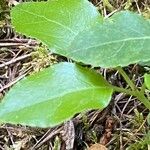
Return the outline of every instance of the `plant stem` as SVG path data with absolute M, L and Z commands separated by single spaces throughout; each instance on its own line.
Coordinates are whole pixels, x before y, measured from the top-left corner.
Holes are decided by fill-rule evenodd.
M 150 110 L 150 103 L 149 99 L 146 98 L 143 93 L 137 90 L 135 91 L 133 91 L 119 87 L 111 85 L 111 86 L 114 90 L 115 91 L 124 93 L 128 95 L 132 95 L 136 97 L 137 97 L 137 99 L 141 101 L 145 106 L 147 108 Z
M 134 96 L 142 102 L 146 107 L 147 108 L 150 110 L 150 101 L 149 99 L 145 97 L 144 93 L 144 89 L 145 89 L 144 85 L 142 86 L 141 91 L 139 91 L 132 81 L 121 67 L 117 67 L 117 69 L 121 75 L 122 75 L 124 79 L 128 84 L 131 88 L 131 90 L 119 87 L 112 85 L 110 85 L 114 90 L 115 91 L 124 93 L 129 95 L 133 95 Z
M 119 87 L 112 85 L 111 86 L 112 89 L 113 87 L 114 91 L 124 93 L 124 94 L 136 96 L 136 92 L 135 91 L 131 91 L 131 90 Z
M 117 67 L 117 69 L 119 72 L 123 77 L 128 84 L 131 88 L 134 92 L 136 89 L 137 89 L 133 82 L 131 80 L 125 72 L 121 67 Z
M 144 83 L 143 83 L 140 90 L 140 93 L 144 94 L 146 87 Z
M 150 110 L 150 103 L 149 99 L 144 96 L 144 94 L 138 91 L 136 93 L 137 96 L 136 96 L 146 107 L 147 108 Z

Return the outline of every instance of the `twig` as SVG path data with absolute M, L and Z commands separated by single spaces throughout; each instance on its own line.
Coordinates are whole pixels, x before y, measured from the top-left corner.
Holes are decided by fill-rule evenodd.
M 143 127 L 147 120 L 147 117 L 146 117 L 142 124 L 140 126 L 133 135 L 135 136 L 141 129 Z M 129 138 L 124 145 L 123 148 L 127 145 L 130 140 Z
M 116 9 L 104 17 L 105 19 L 108 18 L 118 11 L 120 9 Z
M 26 43 L 30 45 L 37 45 L 40 43 L 38 41 L 31 39 L 23 39 L 15 38 L 13 39 L 0 39 L 0 43 L 3 43 L 1 42 L 6 43 Z
M 138 11 L 140 15 L 142 14 L 138 4 L 137 0 L 134 0 L 136 4 Z
M 26 46 L 26 44 L 22 43 L 0 43 L 0 47 L 5 47 L 18 46 Z
M 14 59 L 12 59 L 9 61 L 2 64 L 0 64 L 0 68 L 2 68 L 11 64 L 15 63 L 16 62 L 24 59 L 32 56 L 32 53 L 28 54 L 18 57 Z
M 42 136 L 43 141 L 42 139 L 41 141 L 41 139 L 30 149 L 33 150 L 40 148 L 43 144 L 49 140 L 54 136 L 57 134 L 58 134 L 62 131 L 62 127 L 55 129 L 51 131 L 47 137 L 45 137 L 45 136 L 44 134 L 45 139 L 44 137 L 44 140 Z
M 25 74 L 24 74 L 21 76 L 20 76 L 13 81 L 9 83 L 2 88 L 0 90 L 0 94 L 4 89 L 8 88 L 16 83 L 24 77 L 25 77 L 27 73 Z

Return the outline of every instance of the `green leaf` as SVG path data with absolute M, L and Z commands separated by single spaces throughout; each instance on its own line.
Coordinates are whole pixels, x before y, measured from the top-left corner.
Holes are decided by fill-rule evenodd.
M 93 5 L 87 0 L 51 0 L 47 2 L 33 2 L 23 3 L 13 8 L 11 12 L 12 23 L 17 31 L 36 38 L 47 44 L 52 51 L 60 54 L 65 55 L 66 53 L 65 51 L 66 49 L 77 35 L 83 30 L 89 27 L 97 22 L 101 22 L 102 18 L 99 13 Z
M 78 35 L 70 45 L 67 56 L 79 61 L 81 61 L 87 64 L 91 64 L 94 66 L 100 66 L 105 68 L 121 66 L 126 66 L 130 64 L 141 62 L 145 62 L 149 60 L 150 60 L 150 22 L 144 19 L 143 17 L 128 11 L 125 11 L 117 13 L 110 18 L 106 19 L 105 20 L 101 25 L 97 24 L 88 29 L 87 29 L 79 34 Z
M 150 74 L 146 74 L 144 76 L 144 80 L 145 84 L 149 90 L 150 88 Z
M 44 70 L 40 72 L 34 74 L 22 80 L 12 87 L 8 93 L 5 97 L 0 105 L 0 122 L 7 123 L 19 124 L 32 126 L 45 127 L 54 126 L 63 122 L 71 118 L 75 114 L 85 110 L 92 109 L 102 109 L 108 105 L 110 101 L 111 97 L 113 91 L 110 86 L 101 75 L 96 73 L 93 71 L 72 63 L 60 63 Z
M 103 23 L 101 17 L 93 5 L 86 0 L 53 0 L 48 2 L 32 3 L 27 3 L 21 4 L 15 7 L 11 12 L 12 22 L 17 31 L 22 33 L 36 38 L 42 41 L 54 52 L 71 58 L 76 61 L 81 62 L 95 66 L 99 66 L 107 68 L 110 67 L 122 66 L 126 66 L 133 63 L 150 61 L 150 21 L 145 19 L 140 15 L 125 11 L 117 13 L 110 18 L 105 19 Z

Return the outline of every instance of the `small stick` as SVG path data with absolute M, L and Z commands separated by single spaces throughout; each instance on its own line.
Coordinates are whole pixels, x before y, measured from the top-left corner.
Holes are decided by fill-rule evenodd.
M 32 53 L 28 54 L 27 54 L 16 58 L 2 64 L 0 64 L 0 68 L 2 68 L 11 64 L 15 63 L 16 62 L 24 59 L 32 56 Z
M 5 47 L 18 46 L 26 46 L 26 44 L 20 43 L 0 43 L 0 47 Z
M 20 76 L 11 82 L 6 85 L 2 88 L 0 90 L 0 94 L 4 89 L 8 88 L 16 83 L 24 77 L 25 77 L 27 73 L 25 74 L 24 74 L 21 76 Z
M 52 130 L 47 137 L 46 137 L 41 141 L 39 141 L 30 149 L 33 150 L 40 148 L 43 144 L 49 140 L 54 136 L 57 134 L 58 134 L 62 131 L 62 127 L 60 127 L 60 128 Z

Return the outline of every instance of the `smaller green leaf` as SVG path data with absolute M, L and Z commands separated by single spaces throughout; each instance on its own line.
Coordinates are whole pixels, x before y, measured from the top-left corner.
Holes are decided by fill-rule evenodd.
M 93 71 L 72 63 L 60 63 L 28 77 L 19 82 L 14 86 L 12 88 L 5 97 L 0 105 L 0 122 L 7 123 L 19 124 L 32 126 L 45 127 L 54 126 L 59 124 L 71 118 L 75 114 L 85 110 L 92 109 L 102 109 L 108 105 L 113 91 L 110 86 L 107 82 L 102 76 L 98 74 Z
M 150 88 L 150 74 L 145 74 L 144 77 L 145 84 L 149 90 Z

